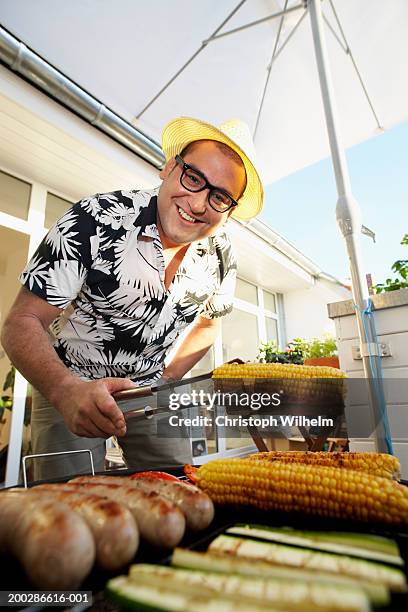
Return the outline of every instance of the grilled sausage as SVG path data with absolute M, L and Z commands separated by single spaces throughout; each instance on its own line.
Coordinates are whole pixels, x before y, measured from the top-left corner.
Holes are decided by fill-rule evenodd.
M 178 545 L 184 535 L 185 527 L 184 515 L 176 505 L 167 499 L 162 498 L 157 492 L 147 492 L 140 489 L 125 487 L 119 484 L 104 483 L 100 481 L 90 482 L 78 482 L 74 480 L 67 483 L 66 487 L 73 487 L 113 499 L 127 506 L 133 514 L 139 529 L 141 537 L 155 546 L 163 548 L 173 548 Z
M 213 519 L 214 515 L 214 507 L 212 501 L 208 495 L 195 486 L 181 482 L 168 481 L 151 478 L 130 479 L 126 477 L 110 476 L 83 476 L 75 479 L 75 482 L 86 482 L 93 481 L 115 483 L 141 490 L 148 492 L 154 491 L 158 493 L 163 497 L 175 503 L 181 510 L 185 516 L 187 528 L 193 531 L 199 531 L 209 526 Z
M 116 501 L 93 494 L 75 490 L 63 490 L 59 484 L 43 484 L 27 490 L 23 489 L 19 491 L 27 491 L 27 495 L 49 496 L 67 504 L 73 510 L 79 513 L 86 522 L 91 530 L 94 537 L 96 549 L 96 560 L 100 567 L 109 571 L 117 570 L 132 561 L 138 548 L 139 542 L 139 533 L 134 517 L 128 508 Z
M 0 494 L 0 546 L 15 555 L 22 565 L 29 579 L 35 587 L 47 590 L 71 590 L 77 588 L 89 573 L 95 560 L 95 544 L 89 528 L 83 519 L 65 504 L 48 499 L 42 500 L 35 496 L 25 498 L 19 493 L 7 491 Z

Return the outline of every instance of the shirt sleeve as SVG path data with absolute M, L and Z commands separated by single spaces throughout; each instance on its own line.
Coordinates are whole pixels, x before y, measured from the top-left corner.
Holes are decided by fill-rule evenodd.
M 218 256 L 221 281 L 218 288 L 215 292 L 207 301 L 201 316 L 210 319 L 221 317 L 230 313 L 233 308 L 233 302 L 235 290 L 237 265 L 235 255 L 228 237 L 225 232 L 215 235 L 213 241 Z
M 78 202 L 61 217 L 49 231 L 37 249 L 35 253 L 19 277 L 20 282 L 30 291 L 47 302 L 62 309 L 66 308 L 77 296 L 80 292 L 92 263 L 93 246 L 97 237 L 97 231 L 95 219 L 92 213 L 92 202 L 97 202 L 97 196 L 89 199 Z

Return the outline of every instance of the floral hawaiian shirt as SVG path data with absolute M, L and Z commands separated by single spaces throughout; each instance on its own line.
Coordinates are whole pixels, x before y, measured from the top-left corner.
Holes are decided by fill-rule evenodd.
M 158 189 L 146 191 L 120 191 L 92 196 L 75 204 L 51 229 L 20 277 L 22 284 L 33 293 L 63 310 L 50 327 L 56 352 L 64 363 L 81 378 L 126 377 L 147 384 L 160 377 L 166 355 L 173 346 L 180 333 L 200 315 L 209 318 L 219 317 L 231 312 L 236 272 L 236 264 L 229 240 L 223 228 L 213 236 L 191 244 L 168 290 L 164 287 L 165 265 L 162 247 L 156 223 L 157 197 Z

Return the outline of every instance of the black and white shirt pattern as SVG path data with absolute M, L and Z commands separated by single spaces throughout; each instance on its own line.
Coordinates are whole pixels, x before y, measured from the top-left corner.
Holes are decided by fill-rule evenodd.
M 148 384 L 161 376 L 165 358 L 182 331 L 200 315 L 209 318 L 220 317 L 231 311 L 236 277 L 236 264 L 229 240 L 223 228 L 213 236 L 191 244 L 168 290 L 164 286 L 165 264 L 156 219 L 158 189 L 146 191 L 120 191 L 92 196 L 75 204 L 51 229 L 20 276 L 21 283 L 33 293 L 63 310 L 50 327 L 54 340 L 54 347 L 61 360 L 77 375 L 85 379 L 126 376 L 139 383 Z

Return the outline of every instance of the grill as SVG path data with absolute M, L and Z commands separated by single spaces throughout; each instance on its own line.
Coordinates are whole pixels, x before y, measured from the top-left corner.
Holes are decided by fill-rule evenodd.
M 211 526 L 198 534 L 190 533 L 186 534 L 180 546 L 196 550 L 204 551 L 213 539 L 229 527 L 237 523 L 256 523 L 277 526 L 287 526 L 302 530 L 335 531 L 351 531 L 374 534 L 394 538 L 397 542 L 406 566 L 405 571 L 407 575 L 408 559 L 408 528 L 404 530 L 400 528 L 384 528 L 380 526 L 325 519 L 313 517 L 307 517 L 271 512 L 266 513 L 255 509 L 242 509 L 234 512 L 232 521 L 230 508 L 217 508 L 215 518 Z M 104 589 L 107 581 L 116 574 L 105 572 L 95 566 L 91 573 L 81 586 L 80 591 L 93 591 L 93 605 L 77 605 L 71 609 L 76 611 L 89 610 L 93 612 L 119 612 L 120 608 L 106 599 Z M 0 556 L 1 577 L 0 582 L 0 591 L 12 591 L 33 590 L 17 561 L 7 556 Z M 168 564 L 171 557 L 168 553 L 156 550 L 142 542 L 133 562 Z M 408 594 L 392 594 L 391 604 L 381 610 L 387 611 L 408 610 Z M 183 467 L 170 467 L 164 466 L 159 469 L 172 474 L 181 479 L 185 479 Z M 124 469 L 108 471 L 109 475 L 126 476 L 134 473 L 138 470 Z M 69 478 L 61 478 L 50 481 L 38 481 L 29 484 L 32 486 L 46 482 L 65 482 Z M 42 610 L 41 606 L 23 608 L 25 611 Z M 52 609 L 68 610 L 67 606 L 59 608 Z M 126 566 L 120 573 L 127 573 Z M 408 485 L 407 481 L 402 481 L 404 485 Z

